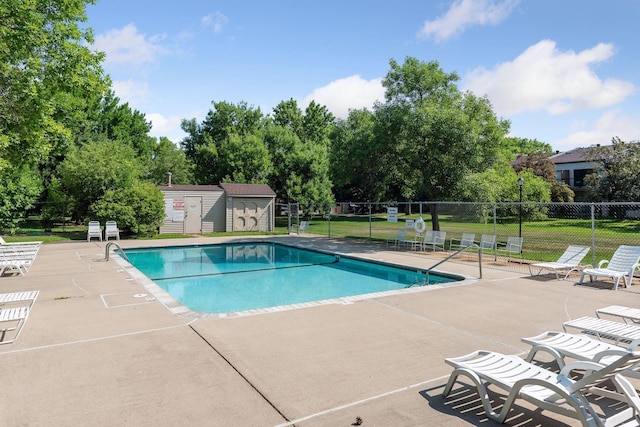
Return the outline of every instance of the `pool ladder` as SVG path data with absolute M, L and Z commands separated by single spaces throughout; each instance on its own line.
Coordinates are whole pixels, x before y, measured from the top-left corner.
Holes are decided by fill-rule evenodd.
M 425 285 L 429 285 L 429 272 L 438 266 L 449 260 L 459 254 L 471 248 L 479 248 L 478 255 L 479 279 L 482 279 L 482 248 L 478 245 L 474 243 L 474 244 L 460 249 L 452 254 L 441 260 L 424 271 L 426 277 L 424 281 L 418 282 L 410 285 L 409 287 L 416 285 L 424 286 Z
M 105 251 L 105 261 L 109 261 L 110 254 L 110 250 L 111 246 L 116 246 L 119 251 L 120 251 L 120 255 L 128 262 L 130 262 L 128 258 L 118 243 L 111 241 L 106 244 Z

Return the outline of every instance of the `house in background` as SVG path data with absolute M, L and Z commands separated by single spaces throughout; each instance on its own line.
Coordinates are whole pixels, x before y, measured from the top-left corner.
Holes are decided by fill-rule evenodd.
M 157 186 L 164 195 L 165 209 L 165 219 L 159 230 L 160 234 L 197 234 L 217 232 L 246 231 L 259 231 L 264 232 L 273 231 L 275 227 L 275 193 L 267 184 L 231 184 L 209 185 L 172 185 L 170 179 L 168 184 Z
M 584 179 L 587 175 L 593 173 L 594 167 L 593 163 L 587 160 L 587 156 L 589 148 L 577 148 L 564 152 L 557 152 L 549 157 L 551 161 L 555 164 L 555 168 L 558 181 L 566 183 L 575 193 L 575 201 L 584 201 L 586 190 Z

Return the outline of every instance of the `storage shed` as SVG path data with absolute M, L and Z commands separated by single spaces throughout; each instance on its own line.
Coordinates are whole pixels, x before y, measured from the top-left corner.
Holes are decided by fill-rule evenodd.
M 272 231 L 275 227 L 275 194 L 267 184 L 231 184 L 209 185 L 171 185 L 170 180 L 168 185 L 160 185 L 159 188 L 164 195 L 165 209 L 165 219 L 159 230 L 160 234 L 196 234 L 216 232 L 239 231 Z
M 275 193 L 267 184 L 238 184 L 224 183 L 219 186 L 225 191 L 226 201 L 226 231 L 273 231 L 275 228 Z

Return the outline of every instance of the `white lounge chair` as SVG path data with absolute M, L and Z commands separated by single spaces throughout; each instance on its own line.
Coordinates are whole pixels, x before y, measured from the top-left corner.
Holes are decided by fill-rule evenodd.
M 507 243 L 502 243 L 498 242 L 496 246 L 496 252 L 498 255 L 501 254 L 507 257 L 507 261 L 510 261 L 514 254 L 521 258 L 522 256 L 522 251 L 523 237 L 517 237 L 511 236 L 507 238 Z
M 522 341 L 532 346 L 525 360 L 529 362 L 535 359 L 538 352 L 543 352 L 553 356 L 561 369 L 565 364 L 565 358 L 568 357 L 577 360 L 587 360 L 605 364 L 609 363 L 613 360 L 617 359 L 617 353 L 612 356 L 611 351 L 618 352 L 621 348 L 620 346 L 595 339 L 585 334 L 572 334 L 564 332 L 547 331 L 539 335 L 528 338 L 522 338 Z M 627 350 L 632 351 L 636 346 L 640 345 L 640 340 L 635 340 L 627 345 Z
M 0 246 L 1 246 L 22 245 L 39 247 L 42 243 L 42 241 L 22 242 L 6 242 L 0 235 Z
M 8 304 L 18 302 L 30 301 L 29 307 L 34 304 L 39 294 L 39 291 L 27 291 L 23 292 L 19 292 L 7 293 L 0 294 L 0 304 Z
M 550 270 L 554 272 L 558 280 L 560 280 L 559 271 L 567 271 L 563 279 L 566 279 L 573 271 L 577 271 L 588 266 L 581 266 L 582 261 L 591 248 L 584 246 L 569 246 L 556 262 L 546 262 L 531 264 L 529 266 L 530 274 L 533 276 L 532 268 L 538 268 L 537 276 L 544 270 Z
M 87 237 L 87 241 L 90 241 L 92 237 L 93 238 L 98 238 L 101 242 L 102 240 L 102 230 L 99 221 L 90 221 L 88 225 Z
M 460 239 L 456 239 L 454 238 L 450 239 L 449 246 L 449 250 L 460 250 L 471 246 L 475 244 L 475 233 L 463 233 Z
M 0 245 L 0 276 L 3 275 L 6 270 L 17 270 L 22 275 L 27 272 L 29 267 L 32 265 L 35 260 L 39 247 L 24 245 Z
M 580 279 L 579 284 L 583 284 L 584 275 L 589 275 L 592 282 L 594 277 L 602 276 L 614 278 L 613 290 L 617 290 L 620 279 L 622 278 L 626 287 L 630 287 L 635 270 L 640 268 L 640 246 L 630 246 L 620 245 L 610 260 L 601 260 L 598 264 L 597 268 L 587 268 L 583 270 Z
M 610 340 L 616 343 L 630 343 L 640 338 L 640 325 L 628 324 L 612 321 L 610 320 L 586 316 L 577 319 L 568 321 L 563 324 L 563 329 L 566 333 L 569 328 L 578 329 L 580 332 L 595 336 L 600 339 Z
M 15 271 L 19 273 L 19 275 L 24 276 L 24 272 L 27 271 L 28 263 L 27 261 L 18 260 L 0 259 L 0 276 L 3 276 L 6 271 Z
M 105 241 L 108 241 L 110 237 L 114 237 L 117 239 L 115 240 L 120 240 L 120 236 L 116 221 L 106 221 L 104 235 L 105 233 Z
M 634 386 L 621 374 L 616 374 L 613 379 L 613 381 L 617 389 L 622 392 L 624 398 L 634 416 L 635 423 L 621 424 L 624 420 L 623 417 L 627 414 L 620 413 L 620 419 L 614 420 L 612 416 L 608 421 L 609 425 L 623 427 L 628 426 L 628 427 L 640 425 L 640 398 Z M 627 409 L 626 412 L 630 412 Z
M 500 423 L 504 422 L 516 399 L 523 399 L 543 410 L 547 410 L 580 420 L 583 426 L 612 425 L 606 420 L 600 419 L 585 396 L 587 392 L 623 401 L 627 400 L 624 395 L 599 387 L 606 381 L 623 371 L 627 370 L 640 361 L 640 352 L 630 352 L 621 349 L 617 354 L 618 358 L 608 365 L 585 361 L 578 361 L 565 365 L 558 374 L 517 357 L 486 351 L 477 351 L 465 356 L 444 360 L 455 368 L 443 392 L 444 397 L 449 395 L 458 377 L 462 375 L 468 378 L 475 384 L 487 416 Z M 486 387 L 487 382 L 509 393 L 499 414 L 494 411 Z M 614 415 L 617 419 L 626 415 L 632 420 L 635 415 L 634 411 L 626 409 Z M 572 380 L 572 371 L 586 371 L 580 380 Z
M 613 305 L 596 310 L 596 317 L 600 318 L 602 314 L 608 315 L 620 318 L 626 323 L 640 323 L 640 309 L 636 308 L 627 307 L 623 306 Z
M 29 307 L 16 307 L 18 308 L 0 309 L 0 344 L 6 344 L 14 342 L 18 337 L 28 317 L 30 311 Z M 6 340 L 6 333 L 12 331 L 16 331 L 11 339 Z M 10 326 L 3 326 L 6 322 Z

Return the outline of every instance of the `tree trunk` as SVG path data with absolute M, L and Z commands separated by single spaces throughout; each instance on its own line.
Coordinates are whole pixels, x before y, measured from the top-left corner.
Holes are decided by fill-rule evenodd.
M 437 204 L 429 204 L 429 209 L 431 216 L 432 223 L 432 227 L 433 231 L 438 231 L 440 230 L 439 223 L 439 219 L 437 209 Z

